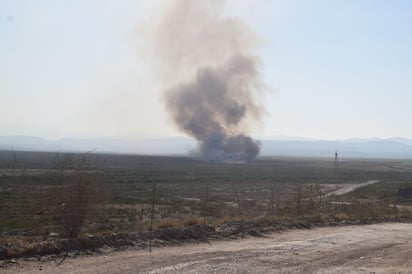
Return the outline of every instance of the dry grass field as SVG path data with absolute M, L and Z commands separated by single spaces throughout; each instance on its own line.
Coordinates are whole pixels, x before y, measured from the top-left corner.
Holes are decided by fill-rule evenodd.
M 15 158 L 11 164 L 10 152 L 4 150 L 0 155 L 0 244 L 3 249 L 2 257 L 6 258 L 58 252 L 59 248 L 50 248 L 58 240 L 76 238 L 86 242 L 95 237 L 104 237 L 111 235 L 138 233 L 147 231 L 205 225 L 214 229 L 229 224 L 238 228 L 232 234 L 240 237 L 250 224 L 270 226 L 276 223 L 299 224 L 306 226 L 344 222 L 377 222 L 410 218 L 411 198 L 399 195 L 399 190 L 412 186 L 412 161 L 400 160 L 373 160 L 345 159 L 340 162 L 339 168 L 334 168 L 333 159 L 299 158 L 260 158 L 251 164 L 237 164 L 206 162 L 186 157 L 101 154 L 65 154 L 30 152 L 15 152 Z M 87 248 L 89 243 L 80 245 Z

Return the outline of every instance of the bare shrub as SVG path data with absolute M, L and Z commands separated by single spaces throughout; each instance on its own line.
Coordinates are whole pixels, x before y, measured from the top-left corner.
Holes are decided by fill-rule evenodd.
M 59 227 L 70 237 L 78 237 L 84 227 L 86 219 L 95 213 L 98 205 L 98 200 L 102 198 L 102 194 L 99 190 L 97 184 L 101 178 L 99 172 L 90 170 L 90 166 L 86 155 L 76 159 L 74 155 L 66 155 L 61 159 L 56 157 L 55 167 L 49 174 L 50 185 L 46 193 L 48 197 L 48 201 L 45 206 L 46 211 L 50 216 L 54 224 Z

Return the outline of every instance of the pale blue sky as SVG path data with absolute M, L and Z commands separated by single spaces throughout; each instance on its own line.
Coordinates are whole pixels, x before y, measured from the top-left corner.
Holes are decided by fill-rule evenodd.
M 412 138 L 411 116 L 412 88 L 412 1 L 328 0 L 240 1 L 232 0 L 226 6 L 226 14 L 242 17 L 260 37 L 263 43 L 259 51 L 264 64 L 264 80 L 275 91 L 265 96 L 264 101 L 268 113 L 260 128 L 254 128 L 254 135 L 289 135 L 328 139 L 338 139 L 356 137 L 388 137 L 399 136 Z M 59 135 L 80 136 L 122 136 L 131 132 L 144 132 L 157 135 L 178 135 L 164 110 L 157 84 L 153 76 L 148 76 L 146 67 L 139 56 L 137 48 L 143 38 L 141 25 L 150 23 L 161 1 L 144 1 L 54 0 L 44 1 L 0 0 L 0 134 L 30 133 L 52 137 Z

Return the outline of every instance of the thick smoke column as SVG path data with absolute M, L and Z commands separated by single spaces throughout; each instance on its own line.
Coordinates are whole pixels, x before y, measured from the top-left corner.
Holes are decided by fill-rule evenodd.
M 152 49 L 162 61 L 164 71 L 169 79 L 173 79 L 173 84 L 166 88 L 165 97 L 166 108 L 171 115 L 178 128 L 198 140 L 198 149 L 196 153 L 202 158 L 221 161 L 251 161 L 259 154 L 260 144 L 247 135 L 247 125 L 261 117 L 262 107 L 255 101 L 261 86 L 258 75 L 259 69 L 259 59 L 251 53 L 256 43 L 256 39 L 250 30 L 238 19 L 227 19 L 220 14 L 222 1 L 210 1 L 179 0 L 172 2 L 163 15 L 153 34 L 154 43 Z
M 255 59 L 239 55 L 232 58 L 226 63 L 218 67 L 202 67 L 197 69 L 194 79 L 186 83 L 179 84 L 167 91 L 166 96 L 167 107 L 178 127 L 185 132 L 196 138 L 199 142 L 199 154 L 208 159 L 227 160 L 252 160 L 259 154 L 259 143 L 254 141 L 242 132 L 241 122 L 247 117 L 248 111 L 258 111 L 251 96 L 251 90 L 256 76 Z

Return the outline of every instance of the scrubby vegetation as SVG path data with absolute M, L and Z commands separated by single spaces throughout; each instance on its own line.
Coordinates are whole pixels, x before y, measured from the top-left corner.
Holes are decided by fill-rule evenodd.
M 382 161 L 349 160 L 341 163 L 339 169 L 334 168 L 332 159 L 260 159 L 250 165 L 209 163 L 183 157 L 164 157 L 121 155 L 98 155 L 86 154 L 58 155 L 51 153 L 12 152 L 1 152 L 0 157 L 0 250 L 5 258 L 21 254 L 48 253 L 44 251 L 68 249 L 56 243 L 69 239 L 73 246 L 98 247 L 104 244 L 119 243 L 118 235 L 131 235 L 140 232 L 139 237 L 126 236 L 133 240 L 119 242 L 129 244 L 161 235 L 155 231 L 167 230 L 171 239 L 170 232 L 193 227 L 185 232 L 200 238 L 199 231 L 207 232 L 206 238 L 214 235 L 239 236 L 244 233 L 254 234 L 269 228 L 285 227 L 285 223 L 293 227 L 317 225 L 396 220 L 408 220 L 410 216 L 411 198 L 400 195 L 399 189 L 407 189 L 412 186 L 412 162 L 388 160 Z M 379 182 L 358 188 L 344 195 L 332 195 L 333 191 L 341 185 L 361 183 L 368 180 L 379 180 Z M 152 235 L 144 234 L 154 228 Z M 157 187 L 153 200 L 153 186 Z

